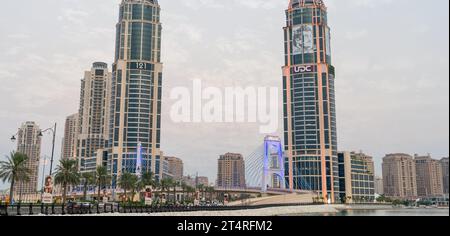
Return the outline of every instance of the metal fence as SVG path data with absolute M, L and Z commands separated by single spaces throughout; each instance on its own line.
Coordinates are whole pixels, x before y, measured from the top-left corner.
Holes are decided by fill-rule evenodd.
M 221 211 L 244 210 L 289 206 L 299 206 L 324 205 L 319 203 L 313 204 L 309 203 L 301 204 L 276 204 L 252 206 L 238 205 L 240 206 L 144 206 L 140 205 L 111 203 L 109 204 L 88 204 L 77 207 L 72 207 L 67 205 L 57 204 L 27 204 L 5 205 L 0 205 L 0 216 L 50 215 L 90 215 L 114 213 L 130 214 L 135 213 L 148 213 L 181 212 L 210 211 Z

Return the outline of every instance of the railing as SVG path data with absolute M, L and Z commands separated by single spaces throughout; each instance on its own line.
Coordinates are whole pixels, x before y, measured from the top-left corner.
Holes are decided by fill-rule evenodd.
M 108 214 L 119 213 L 123 214 L 142 213 L 156 213 L 179 212 L 213 211 L 222 211 L 245 210 L 268 208 L 273 207 L 300 206 L 323 205 L 322 203 L 285 204 L 272 204 L 253 206 L 248 205 L 226 206 L 144 206 L 140 205 L 111 203 L 109 204 L 87 204 L 74 207 L 61 204 L 29 204 L 5 205 L 0 205 L 0 216 L 11 216 L 34 215 L 85 215 Z

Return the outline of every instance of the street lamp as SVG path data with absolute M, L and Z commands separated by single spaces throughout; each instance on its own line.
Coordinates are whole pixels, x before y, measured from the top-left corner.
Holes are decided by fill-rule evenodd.
M 42 162 L 43 168 L 42 175 L 42 179 L 41 194 L 41 202 L 42 204 L 44 189 L 45 181 L 44 183 L 45 175 L 45 167 L 47 164 L 47 157 L 44 157 L 43 160 L 43 164 Z
M 19 133 L 19 130 L 17 133 L 13 134 L 10 140 L 13 142 L 15 142 L 17 140 L 16 137 Z
M 55 123 L 54 127 L 48 128 L 44 130 L 41 130 L 38 135 L 40 137 L 42 137 L 45 132 L 51 131 L 53 135 L 52 144 L 52 151 L 50 163 L 50 171 L 49 175 L 51 176 L 52 175 L 53 167 L 54 155 L 55 143 L 56 133 L 57 123 Z

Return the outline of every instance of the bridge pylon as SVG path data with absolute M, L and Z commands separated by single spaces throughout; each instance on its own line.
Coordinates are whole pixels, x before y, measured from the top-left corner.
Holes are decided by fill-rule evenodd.
M 285 178 L 285 172 L 284 163 L 283 148 L 280 137 L 274 136 L 266 136 L 264 140 L 264 150 L 263 163 L 262 186 L 262 192 L 266 192 L 270 189 L 286 189 Z

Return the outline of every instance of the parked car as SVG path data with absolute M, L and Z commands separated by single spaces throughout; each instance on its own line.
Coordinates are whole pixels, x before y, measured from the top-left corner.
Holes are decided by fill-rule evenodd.
M 68 214 L 85 214 L 89 213 L 89 211 L 90 203 L 84 202 L 76 203 L 78 202 L 69 202 L 66 207 L 66 210 Z

